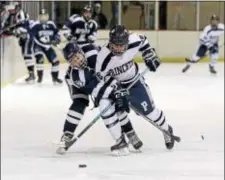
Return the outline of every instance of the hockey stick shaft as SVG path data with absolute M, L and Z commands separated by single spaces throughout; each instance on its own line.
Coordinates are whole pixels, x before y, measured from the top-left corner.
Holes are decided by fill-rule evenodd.
M 0 31 L 0 35 L 4 33 L 5 32 L 9 31 L 10 29 L 15 28 L 19 25 L 21 24 L 19 23 L 12 25 L 6 28 L 4 28 Z
M 66 143 L 66 150 L 67 150 L 85 133 L 100 119 L 102 115 L 110 109 L 113 105 L 113 104 L 108 106 L 100 112 L 88 125 L 77 135 L 78 136 L 74 138 L 70 141 Z M 145 74 L 149 71 L 147 67 L 143 72 L 139 74 L 133 82 L 128 86 L 127 90 L 128 90 Z
M 196 61 L 191 61 L 187 59 L 186 60 L 187 64 L 185 66 L 182 70 L 183 73 L 187 71 L 189 68 L 190 70 L 191 64 L 199 63 L 198 62 L 202 60 L 209 55 L 209 53 L 205 53 L 207 54 L 205 55 Z M 219 45 L 219 49 L 224 46 L 224 43 Z
M 196 63 L 204 59 L 205 58 L 209 55 L 209 52 L 207 53 L 202 57 L 196 61 L 194 62 L 191 63 Z M 220 49 L 220 48 L 224 46 L 224 42 L 223 44 L 220 44 L 218 48 Z
M 208 56 L 209 55 L 209 51 L 207 54 L 198 60 L 197 59 L 196 63 L 202 60 Z M 224 43 L 223 43 L 219 45 L 218 49 L 219 49 L 224 46 Z
M 170 134 L 171 133 L 167 131 L 162 129 L 162 128 L 155 123 L 147 117 L 145 116 L 140 112 L 132 106 L 131 107 L 134 111 L 138 113 L 138 115 L 139 115 L 149 122 L 155 127 L 162 132 L 168 135 L 169 137 L 170 135 L 172 139 L 173 138 L 176 142 L 180 142 L 181 140 L 182 139 L 178 136 L 177 136 Z

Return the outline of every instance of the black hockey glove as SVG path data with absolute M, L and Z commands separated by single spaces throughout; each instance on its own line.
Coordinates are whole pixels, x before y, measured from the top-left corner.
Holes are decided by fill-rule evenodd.
M 159 67 L 160 63 L 160 61 L 155 52 L 153 49 L 150 49 L 148 50 L 143 53 L 143 58 L 146 65 L 149 69 L 151 71 L 155 72 L 158 67 Z
M 76 42 L 77 40 L 77 38 L 72 35 L 69 35 L 65 38 L 70 42 Z
M 120 90 L 115 90 L 112 95 L 112 99 L 115 103 L 115 108 L 116 112 L 120 111 L 124 112 L 122 111 L 125 111 L 129 113 L 130 111 L 128 97 L 127 98 L 128 94 L 128 91 L 125 89 L 118 89 Z

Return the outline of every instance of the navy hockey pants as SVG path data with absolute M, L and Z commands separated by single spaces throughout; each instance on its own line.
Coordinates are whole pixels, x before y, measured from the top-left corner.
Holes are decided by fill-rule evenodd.
M 131 88 L 129 92 L 130 93 L 128 98 L 129 98 L 131 105 L 132 106 L 136 109 L 141 113 L 144 115 L 147 115 L 153 111 L 155 107 L 154 102 L 149 89 L 148 85 L 144 82 L 144 78 L 142 78 L 132 87 Z

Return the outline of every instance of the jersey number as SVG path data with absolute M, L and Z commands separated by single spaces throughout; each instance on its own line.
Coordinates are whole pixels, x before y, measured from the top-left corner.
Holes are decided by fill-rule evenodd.
M 50 36 L 44 35 L 46 36 L 42 36 L 40 39 L 41 42 L 46 43 L 50 43 Z

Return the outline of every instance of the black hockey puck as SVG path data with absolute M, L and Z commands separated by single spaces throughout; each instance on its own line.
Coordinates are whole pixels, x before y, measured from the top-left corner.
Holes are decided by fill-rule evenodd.
M 204 136 L 202 134 L 201 136 L 202 140 L 204 140 Z
M 86 168 L 88 166 L 85 164 L 79 164 L 79 168 Z

